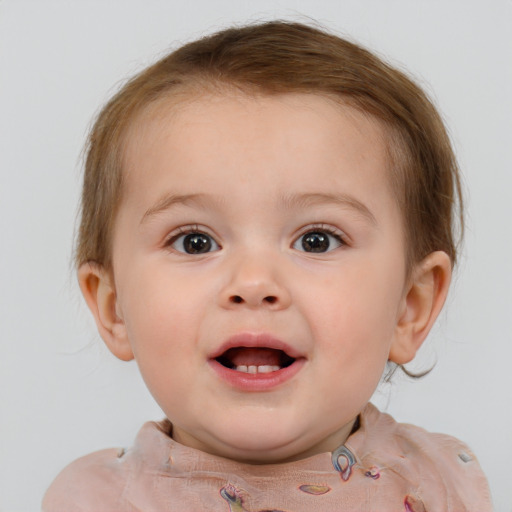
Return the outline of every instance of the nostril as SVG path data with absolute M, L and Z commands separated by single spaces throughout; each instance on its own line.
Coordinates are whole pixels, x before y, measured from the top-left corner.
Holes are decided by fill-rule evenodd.
M 234 295 L 229 298 L 230 302 L 236 304 L 240 304 L 245 302 L 244 298 L 238 295 Z M 262 303 L 275 304 L 278 300 L 279 299 L 275 296 L 267 296 L 263 298 Z

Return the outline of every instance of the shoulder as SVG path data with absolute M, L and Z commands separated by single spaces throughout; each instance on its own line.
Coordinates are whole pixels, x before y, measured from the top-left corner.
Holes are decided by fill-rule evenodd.
M 426 506 L 426 510 L 491 511 L 492 507 L 488 483 L 475 455 L 465 443 L 454 437 L 438 433 L 432 433 L 422 428 L 408 424 L 396 422 L 390 415 L 382 413 L 369 403 L 361 418 L 364 439 L 357 448 L 362 459 L 376 459 L 392 468 L 393 473 L 403 481 L 408 482 L 407 487 L 415 490 Z
M 98 451 L 75 460 L 58 475 L 44 496 L 42 507 L 43 512 L 127 512 L 142 510 L 134 504 L 134 499 L 144 507 L 148 499 L 144 490 L 151 487 L 151 479 L 167 460 L 171 441 L 168 435 L 170 424 L 167 420 L 159 423 L 146 422 L 139 431 L 131 449 L 109 449 Z M 140 478 L 146 474 L 148 478 Z
M 42 507 L 43 512 L 96 512 L 100 510 L 116 510 L 120 502 L 130 472 L 124 465 L 122 455 L 124 450 L 114 449 L 106 449 L 87 455 L 76 460 L 62 470 L 45 494 Z
M 441 482 L 441 486 L 446 494 L 448 502 L 460 503 L 461 510 L 476 511 L 492 511 L 490 492 L 487 480 L 475 455 L 467 444 L 452 436 L 438 433 L 432 433 L 416 426 L 405 424 L 399 424 L 398 433 L 418 455 L 417 472 L 429 473 L 432 481 L 435 474 Z M 428 488 L 428 484 L 424 483 L 424 489 Z

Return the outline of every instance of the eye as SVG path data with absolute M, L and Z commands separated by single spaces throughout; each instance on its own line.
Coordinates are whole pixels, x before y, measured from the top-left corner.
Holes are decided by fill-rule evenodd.
M 293 248 L 302 251 L 312 253 L 324 253 L 339 247 L 344 243 L 341 236 L 331 230 L 325 229 L 314 229 L 307 232 L 297 239 L 293 245 Z
M 220 248 L 216 241 L 211 236 L 201 232 L 193 231 L 191 232 L 181 233 L 171 238 L 166 245 L 181 253 L 192 254 L 205 254 L 210 252 L 219 250 Z

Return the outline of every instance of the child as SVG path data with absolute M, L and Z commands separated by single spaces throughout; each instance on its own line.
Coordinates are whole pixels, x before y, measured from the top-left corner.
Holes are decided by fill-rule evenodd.
M 100 511 L 355 511 L 491 511 L 488 486 L 474 455 L 458 440 L 397 422 L 368 403 L 387 365 L 403 365 L 413 359 L 444 304 L 456 255 L 454 208 L 461 194 L 456 162 L 441 119 L 422 91 L 400 72 L 354 44 L 310 27 L 295 23 L 272 22 L 220 32 L 180 48 L 131 80 L 101 111 L 89 138 L 76 257 L 80 286 L 101 335 L 112 352 L 122 360 L 136 360 L 146 384 L 168 419 L 145 424 L 129 450 L 104 450 L 75 461 L 59 475 L 44 497 L 45 512 Z

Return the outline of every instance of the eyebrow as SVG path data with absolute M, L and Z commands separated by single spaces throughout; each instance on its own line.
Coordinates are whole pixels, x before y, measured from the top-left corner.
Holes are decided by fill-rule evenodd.
M 320 205 L 330 204 L 347 208 L 354 210 L 360 214 L 370 222 L 375 225 L 377 224 L 376 218 L 368 207 L 363 203 L 352 196 L 345 194 L 308 193 L 304 194 L 295 194 L 287 195 L 282 198 L 282 203 L 285 209 L 302 208 Z M 169 195 L 164 197 L 146 211 L 141 218 L 141 224 L 151 217 L 176 205 L 198 205 L 205 207 L 212 203 L 213 198 L 206 194 L 198 193 L 197 194 Z
M 198 194 L 168 195 L 160 200 L 154 205 L 149 208 L 143 215 L 140 222 L 141 224 L 150 218 L 176 205 L 203 205 L 212 201 L 206 194 Z
M 305 194 L 295 194 L 289 195 L 283 198 L 283 202 L 287 208 L 298 207 L 304 207 L 328 204 L 330 204 L 347 208 L 354 210 L 365 218 L 370 222 L 375 225 L 377 224 L 377 220 L 369 208 L 363 203 L 352 196 L 345 194 L 311 193 Z

